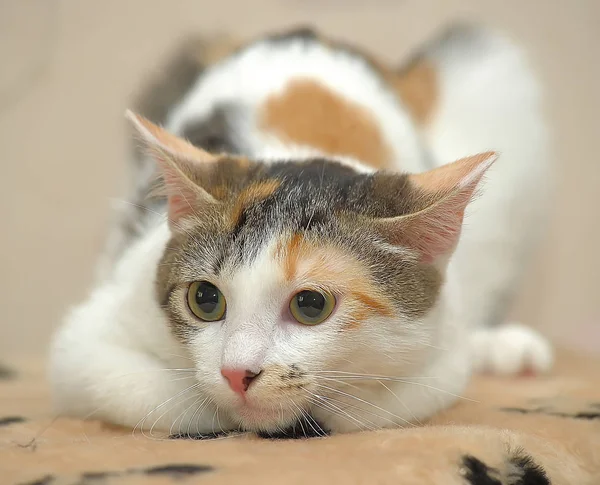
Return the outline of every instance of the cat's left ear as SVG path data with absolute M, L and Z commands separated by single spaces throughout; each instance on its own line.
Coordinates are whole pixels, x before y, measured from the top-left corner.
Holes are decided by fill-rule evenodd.
M 382 218 L 374 221 L 376 229 L 392 244 L 407 247 L 417 251 L 423 262 L 430 263 L 445 261 L 455 248 L 461 232 L 465 211 L 475 192 L 483 176 L 498 157 L 495 152 L 486 152 L 459 160 L 424 173 L 409 175 L 409 182 L 414 188 L 414 212 L 396 217 Z
M 152 156 L 157 162 L 163 177 L 167 194 L 169 222 L 176 226 L 179 220 L 194 213 L 195 208 L 208 204 L 218 204 L 217 200 L 202 187 L 198 181 L 209 166 L 217 162 L 217 157 L 172 134 L 141 116 L 127 109 L 126 117 L 133 125 Z

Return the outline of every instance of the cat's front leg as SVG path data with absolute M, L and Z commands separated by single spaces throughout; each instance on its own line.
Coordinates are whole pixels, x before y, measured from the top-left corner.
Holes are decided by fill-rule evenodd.
M 500 375 L 532 374 L 539 374 L 547 372 L 551 369 L 553 362 L 553 350 L 547 339 L 539 333 L 533 329 L 518 323 L 509 323 L 497 326 L 476 329 L 471 337 L 471 353 L 474 370 L 480 372 L 487 372 Z
M 54 342 L 51 363 L 51 375 L 55 408 L 61 414 L 80 417 L 86 419 L 99 419 L 130 428 L 181 436 L 218 433 L 234 429 L 233 423 L 215 409 L 210 398 L 202 393 L 194 376 L 194 369 L 173 369 L 155 357 L 139 350 L 122 347 L 110 342 L 94 340 L 74 342 L 72 333 L 64 332 Z

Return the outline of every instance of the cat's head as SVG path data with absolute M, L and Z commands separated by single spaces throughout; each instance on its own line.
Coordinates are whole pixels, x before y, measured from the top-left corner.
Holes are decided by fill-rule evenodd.
M 242 428 L 271 431 L 292 424 L 304 412 L 317 413 L 323 420 L 353 402 L 344 395 L 352 393 L 352 385 L 371 385 L 348 379 L 358 374 L 403 376 L 424 365 L 436 334 L 436 311 L 447 262 L 460 234 L 464 212 L 483 174 L 495 159 L 494 153 L 480 154 L 423 174 L 411 175 L 384 172 L 362 173 L 338 162 L 324 159 L 262 163 L 241 157 L 210 154 L 169 133 L 137 115 L 128 114 L 159 165 L 168 202 L 168 217 L 172 236 L 157 271 L 157 297 L 168 318 L 173 334 L 185 345 L 196 364 L 198 380 L 204 392 Z

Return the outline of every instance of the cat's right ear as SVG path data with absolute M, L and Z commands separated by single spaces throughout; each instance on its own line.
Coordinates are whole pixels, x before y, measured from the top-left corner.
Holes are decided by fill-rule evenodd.
M 194 175 L 200 170 L 204 170 L 206 166 L 216 163 L 217 157 L 172 134 L 143 117 L 127 109 L 125 116 L 132 124 L 150 154 L 157 162 L 163 177 L 168 201 L 168 215 L 170 223 L 176 225 L 181 218 L 194 214 L 194 206 L 219 203 L 215 198 L 194 181 L 198 177 Z
M 374 226 L 389 243 L 414 249 L 419 254 L 422 261 L 428 263 L 445 263 L 457 244 L 461 231 L 466 208 L 471 201 L 482 178 L 498 157 L 495 152 L 486 152 L 458 160 L 423 173 L 409 175 L 409 181 L 415 190 L 412 198 L 413 210 L 403 215 L 375 220 Z

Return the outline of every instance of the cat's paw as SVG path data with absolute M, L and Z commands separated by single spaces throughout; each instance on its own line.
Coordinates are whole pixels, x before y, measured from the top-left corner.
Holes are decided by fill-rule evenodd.
M 471 349 L 474 368 L 477 372 L 485 372 L 499 375 L 540 374 L 548 372 L 552 367 L 554 358 L 552 346 L 541 334 L 530 328 L 517 323 L 509 323 L 497 327 L 480 329 L 476 330 L 471 338 Z

